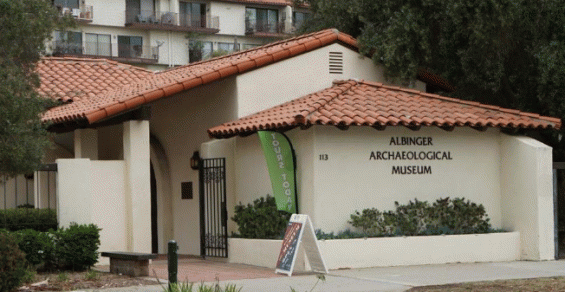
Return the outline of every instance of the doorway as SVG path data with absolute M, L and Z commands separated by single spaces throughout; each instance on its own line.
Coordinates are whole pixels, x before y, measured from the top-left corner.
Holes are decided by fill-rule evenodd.
M 151 206 L 151 219 L 152 249 L 152 253 L 156 255 L 159 251 L 158 242 L 158 217 L 157 194 L 157 189 L 155 173 L 154 169 L 152 164 L 150 164 L 150 172 Z
M 555 259 L 565 259 L 565 162 L 554 162 L 553 167 L 553 180 L 554 202 L 554 217 L 555 239 Z

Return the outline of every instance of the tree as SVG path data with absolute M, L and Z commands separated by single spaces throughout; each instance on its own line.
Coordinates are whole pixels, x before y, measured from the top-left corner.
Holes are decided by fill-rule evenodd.
M 383 66 L 387 77 L 392 81 L 403 82 L 415 79 L 419 69 L 423 68 L 444 78 L 458 89 L 452 93 L 442 93 L 453 97 L 477 101 L 561 118 L 565 118 L 565 104 L 563 98 L 565 86 L 565 7 L 561 0 L 485 0 L 479 1 L 457 0 L 384 0 L 375 1 L 361 0 L 340 1 L 336 0 L 308 0 L 313 14 L 303 27 L 303 32 L 332 27 L 358 38 L 361 52 L 372 56 L 374 62 Z M 564 144 L 556 131 L 542 131 L 540 139 L 554 147 L 556 159 L 565 160 Z
M 45 44 L 55 28 L 69 25 L 70 21 L 69 17 L 60 17 L 57 11 L 48 0 L 0 0 L 0 45 L 0 175 L 12 176 L 32 172 L 40 166 L 44 150 L 50 144 L 46 127 L 41 121 L 40 116 L 49 102 L 37 95 L 36 90 L 39 85 L 39 79 L 35 71 L 35 66 L 45 49 Z

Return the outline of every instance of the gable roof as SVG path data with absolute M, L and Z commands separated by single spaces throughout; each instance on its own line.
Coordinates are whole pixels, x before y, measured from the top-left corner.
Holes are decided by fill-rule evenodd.
M 117 88 L 121 86 L 139 81 L 149 76 L 153 75 L 153 72 L 142 68 L 119 63 L 114 61 L 103 59 L 75 58 L 69 57 L 44 57 L 37 63 L 36 70 L 40 77 L 40 86 L 37 91 L 41 96 L 64 102 L 76 102 L 82 99 L 89 98 L 93 98 L 109 90 Z
M 549 128 L 560 129 L 561 119 L 542 116 L 535 114 L 446 97 L 403 88 L 364 81 L 347 80 L 334 82 L 334 86 L 243 118 L 208 129 L 209 136 L 215 138 L 229 138 L 237 135 L 244 136 L 263 130 L 283 131 L 298 127 L 307 128 L 313 125 L 329 125 L 345 128 L 352 126 L 369 126 L 382 130 L 387 126 L 404 126 L 417 129 L 422 126 L 436 126 L 446 129 L 465 126 L 482 129 L 487 127 L 543 129 Z
M 69 104 L 49 109 L 42 118 L 46 121 L 57 123 L 62 123 L 80 120 L 84 120 L 91 124 L 104 119 L 136 108 L 142 105 L 195 87 L 271 64 L 334 43 L 340 43 L 357 51 L 357 41 L 350 36 L 333 29 L 327 29 L 320 31 L 300 36 L 224 56 L 163 71 L 147 77 L 140 81 L 119 87 L 99 95 L 95 98 L 81 99 Z

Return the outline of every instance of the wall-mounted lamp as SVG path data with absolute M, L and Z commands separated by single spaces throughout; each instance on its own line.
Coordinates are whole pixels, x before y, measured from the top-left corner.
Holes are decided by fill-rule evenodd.
M 194 170 L 198 170 L 200 165 L 201 158 L 198 151 L 194 151 L 193 155 L 190 159 L 190 167 Z

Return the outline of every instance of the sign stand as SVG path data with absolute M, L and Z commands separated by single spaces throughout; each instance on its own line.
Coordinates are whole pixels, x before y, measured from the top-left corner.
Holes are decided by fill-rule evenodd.
M 327 268 L 320 252 L 314 229 L 311 221 L 308 215 L 298 214 L 293 214 L 290 219 L 286 229 L 285 234 L 278 259 L 275 272 L 278 273 L 282 273 L 291 276 L 294 268 L 295 262 L 301 242 L 303 242 L 304 248 L 311 267 L 314 272 L 327 274 L 328 272 Z

